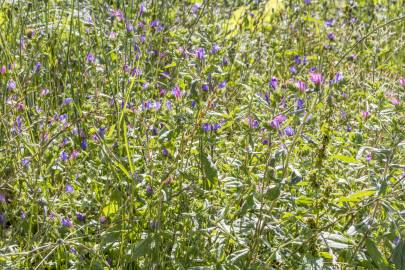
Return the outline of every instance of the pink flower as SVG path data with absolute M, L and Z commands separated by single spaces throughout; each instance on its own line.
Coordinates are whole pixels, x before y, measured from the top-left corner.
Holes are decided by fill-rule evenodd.
M 370 113 L 368 111 L 364 111 L 362 112 L 362 116 L 364 119 L 368 119 L 370 117 Z
M 400 103 L 400 102 L 397 98 L 393 97 L 392 98 L 391 96 L 390 101 L 393 105 L 399 105 Z
M 405 86 L 405 79 L 403 76 L 402 78 L 401 76 L 400 81 L 401 86 Z
M 270 126 L 275 129 L 279 128 L 279 127 L 287 118 L 287 117 L 281 114 L 277 116 L 271 121 Z
M 321 74 L 317 73 L 311 73 L 310 75 L 310 79 L 315 85 L 319 85 L 321 84 L 323 79 Z
M 0 72 L 3 76 L 6 72 L 6 67 L 4 64 L 1 68 Z
M 45 88 L 41 90 L 40 96 L 44 96 L 48 94 L 49 93 L 49 89 Z
M 181 98 L 181 91 L 179 87 L 177 86 L 172 89 L 172 93 L 177 99 Z
M 306 83 L 302 81 L 297 81 L 295 85 L 296 85 L 296 86 L 301 92 L 305 92 L 305 91 L 307 87 Z

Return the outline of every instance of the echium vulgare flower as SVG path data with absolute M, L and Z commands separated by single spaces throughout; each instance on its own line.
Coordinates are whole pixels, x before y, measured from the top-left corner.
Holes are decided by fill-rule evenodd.
M 305 91 L 307 88 L 307 86 L 305 82 L 301 81 L 297 81 L 296 83 L 296 87 L 302 92 L 306 92 Z
M 293 129 L 291 128 L 293 127 L 287 126 L 284 131 L 286 136 L 293 136 L 295 133 Z
M 179 86 L 175 86 L 172 90 L 172 94 L 178 99 L 182 98 L 181 97 L 181 91 Z
M 279 115 L 278 115 L 271 121 L 270 126 L 273 128 L 278 129 L 281 124 L 287 119 L 287 117 L 281 114 Z
M 269 87 L 270 85 L 273 89 L 277 89 L 278 83 L 278 79 L 276 77 L 272 77 L 269 83 Z
M 7 83 L 7 88 L 10 92 L 10 90 L 14 90 L 16 87 L 16 82 L 15 84 L 14 80 L 10 79 Z
M 205 57 L 205 49 L 200 47 L 201 48 L 197 48 L 195 52 L 196 57 L 201 60 L 203 60 Z

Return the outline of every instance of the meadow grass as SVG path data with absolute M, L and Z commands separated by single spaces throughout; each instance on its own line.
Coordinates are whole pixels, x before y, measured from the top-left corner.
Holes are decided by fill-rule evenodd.
M 402 0 L 352 1 L 307 0 L 303 1 L 193 0 L 104 1 L 100 0 L 54 0 L 34 1 L 2 0 L 0 6 L 0 269 L 405 269 L 405 174 L 404 47 L 405 17 Z

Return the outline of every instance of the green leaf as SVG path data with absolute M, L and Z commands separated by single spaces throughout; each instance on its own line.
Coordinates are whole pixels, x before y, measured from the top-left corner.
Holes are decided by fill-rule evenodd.
M 200 154 L 202 163 L 202 167 L 204 174 L 209 181 L 210 186 L 216 185 L 218 182 L 218 173 L 216 169 L 214 164 L 212 163 L 211 159 L 206 153 L 202 152 Z
M 376 264 L 378 267 L 378 269 L 391 269 L 388 267 L 388 263 L 384 256 L 383 256 L 374 242 L 367 238 L 365 242 L 365 244 L 367 251 L 368 254 L 371 258 L 375 265 Z
M 405 239 L 402 239 L 396 247 L 394 248 L 392 256 L 392 260 L 395 265 L 397 268 L 398 269 L 405 269 Z
M 165 66 L 164 67 L 165 69 L 175 67 L 178 65 L 174 62 L 172 62 L 172 63 Z
M 113 124 L 109 129 L 109 130 L 106 137 L 109 138 L 111 138 L 115 130 L 115 126 L 117 125 Z
M 295 201 L 295 203 L 298 205 L 312 205 L 313 201 L 313 199 L 308 197 L 302 196 L 298 197 Z
M 358 163 L 360 162 L 353 157 L 341 155 L 336 155 L 332 157 L 339 160 L 340 160 L 347 163 Z
M 110 202 L 107 206 L 105 206 L 102 210 L 103 214 L 106 216 L 110 216 L 114 214 L 118 211 L 118 203 L 115 201 Z
M 362 198 L 366 197 L 370 197 L 372 195 L 377 191 L 375 190 L 365 190 L 358 192 L 348 195 L 350 196 L 344 197 L 339 198 L 338 202 L 359 202 Z
M 270 188 L 269 188 L 266 193 L 266 195 L 267 199 L 272 200 L 274 200 L 278 198 L 280 194 L 280 186 L 274 186 Z
M 347 238 L 340 234 L 336 233 L 322 232 L 322 238 L 320 238 L 325 240 L 327 245 L 331 248 L 338 249 L 347 249 L 351 247 L 351 243 L 350 242 Z
M 130 249 L 129 254 L 128 254 L 131 258 L 132 260 L 136 260 L 136 259 L 145 255 L 150 251 L 153 243 L 153 238 L 150 236 L 149 236 L 144 239 L 138 242 L 134 248 Z

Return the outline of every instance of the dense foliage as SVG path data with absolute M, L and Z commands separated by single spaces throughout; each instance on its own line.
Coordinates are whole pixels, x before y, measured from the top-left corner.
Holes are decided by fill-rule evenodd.
M 402 0 L 366 1 L 338 1 L 320 0 L 290 1 L 206 0 L 196 1 L 154 0 L 146 1 L 58 0 L 28 1 L 0 1 L 0 269 L 401 269 L 405 269 L 405 177 L 404 44 L 405 20 Z

